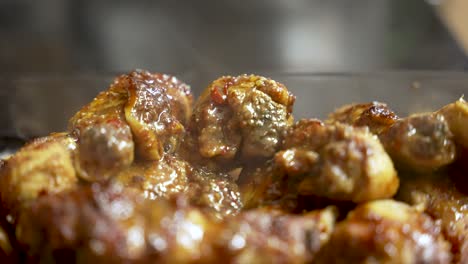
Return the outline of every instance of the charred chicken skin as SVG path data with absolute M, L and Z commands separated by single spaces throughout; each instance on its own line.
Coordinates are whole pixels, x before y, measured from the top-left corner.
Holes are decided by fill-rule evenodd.
M 54 134 L 34 140 L 0 163 L 0 262 L 41 263 L 218 263 L 222 261 L 231 263 L 468 263 L 468 207 L 463 169 L 453 180 L 452 169 L 466 162 L 468 125 L 467 103 L 461 99 L 432 113 L 398 117 L 386 104 L 377 102 L 346 105 L 338 109 L 326 120 L 304 119 L 294 123 L 292 113 L 295 97 L 284 85 L 271 79 L 256 75 L 224 76 L 212 82 L 194 104 L 189 86 L 173 76 L 137 70 L 116 78 L 109 88 L 80 110 L 69 120 L 67 132 Z

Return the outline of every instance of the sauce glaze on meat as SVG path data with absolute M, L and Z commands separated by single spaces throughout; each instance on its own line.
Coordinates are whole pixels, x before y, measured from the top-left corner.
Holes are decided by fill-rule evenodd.
M 462 98 L 434 112 L 400 117 L 384 103 L 378 102 L 350 104 L 337 109 L 323 122 L 314 118 L 294 121 L 292 113 L 295 98 L 285 85 L 268 78 L 254 75 L 223 76 L 209 85 L 195 103 L 189 86 L 174 76 L 138 70 L 117 77 L 110 87 L 81 109 L 69 120 L 67 132 L 54 134 L 34 140 L 0 163 L 0 263 L 271 263 L 466 263 L 468 259 L 468 207 L 466 168 L 468 148 L 468 105 Z

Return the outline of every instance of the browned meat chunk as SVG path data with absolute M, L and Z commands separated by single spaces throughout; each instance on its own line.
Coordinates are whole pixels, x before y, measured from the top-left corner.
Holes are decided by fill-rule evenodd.
M 235 77 L 222 77 L 216 80 L 206 89 L 197 102 L 194 111 L 189 127 L 190 132 L 186 140 L 186 156 L 197 163 L 210 166 L 215 169 L 227 170 L 251 163 L 257 160 L 264 160 L 270 158 L 279 149 L 283 133 L 292 122 L 292 107 L 295 97 L 287 90 L 285 86 L 273 80 L 264 77 L 251 75 L 242 75 Z
M 169 197 L 175 194 L 186 191 L 189 183 L 188 175 L 191 169 L 187 163 L 169 155 L 165 155 L 161 160 L 149 162 L 146 161 L 136 162 L 126 169 L 122 171 L 116 176 L 115 181 L 118 182 L 127 187 L 132 187 L 138 190 L 148 199 L 155 199 L 159 197 Z
M 184 125 L 191 113 L 192 99 L 189 86 L 172 76 L 163 74 L 153 74 L 146 71 L 134 71 L 128 74 L 118 77 L 107 91 L 100 93 L 92 102 L 81 109 L 69 122 L 69 131 L 78 138 L 76 161 L 76 166 L 79 176 L 89 181 L 104 180 L 116 175 L 120 171 L 130 166 L 133 161 L 135 148 L 139 158 L 146 160 L 159 160 L 166 153 L 172 153 L 176 150 L 184 131 Z
M 71 149 L 74 148 L 74 142 L 70 137 L 65 134 L 53 134 L 47 137 L 39 138 L 29 143 L 8 159 L 0 171 L 0 197 L 3 208 L 14 217 L 19 213 L 23 206 L 35 199 L 41 194 L 56 193 L 73 188 L 77 182 L 77 178 L 73 166 L 71 154 Z
M 75 161 L 75 166 L 78 174 L 81 178 L 91 181 L 107 179 L 114 175 L 120 170 L 127 167 L 132 163 L 134 156 L 134 144 L 131 130 L 125 119 L 124 110 L 124 106 L 128 100 L 127 89 L 129 83 L 125 74 L 115 79 L 107 91 L 102 92 L 91 102 L 85 106 L 70 119 L 68 127 L 70 133 L 77 137 L 77 145 Z
M 450 129 L 454 136 L 454 140 L 458 144 L 468 149 L 468 103 L 461 97 L 460 99 L 453 103 L 449 104 L 438 111 L 438 113 L 442 114 L 445 118 L 450 128 Z
M 129 85 L 126 87 L 129 95 L 128 101 L 125 106 L 125 117 L 133 132 L 138 154 L 141 158 L 151 160 L 156 160 L 161 158 L 164 152 L 173 153 L 177 148 L 184 131 L 184 125 L 191 113 L 193 99 L 191 94 L 190 87 L 173 76 L 162 74 L 154 74 L 144 71 L 135 71 L 126 76 Z
M 387 104 L 379 102 L 372 102 L 370 103 L 352 104 L 343 106 L 338 109 L 334 112 L 329 115 L 328 123 L 334 123 L 338 122 L 348 124 L 355 126 L 367 126 L 372 133 L 377 134 L 381 133 L 384 130 L 395 123 L 398 119 L 398 117 L 393 111 L 388 108 Z
M 423 175 L 416 177 L 406 177 L 402 180 L 401 187 L 399 191 L 398 198 L 410 203 L 414 205 L 417 209 L 423 210 L 434 218 L 440 221 L 442 229 L 446 237 L 452 243 L 452 250 L 455 254 L 455 263 L 468 263 L 468 196 L 458 191 L 454 184 L 445 174 L 440 175 Z
M 200 263 L 224 261 L 230 263 L 257 263 L 261 262 L 276 263 L 300 263 L 312 261 L 315 255 L 327 240 L 333 229 L 335 218 L 334 212 L 331 208 L 296 216 L 274 211 L 262 210 L 249 211 L 220 222 L 187 204 L 185 199 L 180 198 L 172 200 L 161 199 L 153 200 L 142 199 L 117 187 L 103 188 L 95 183 L 92 188 L 86 188 L 68 193 L 41 197 L 21 219 L 18 229 L 18 238 L 22 245 L 27 248 L 30 258 L 36 257 L 54 259 L 58 252 L 67 252 L 69 257 L 80 263 L 98 262 L 115 263 L 127 262 Z M 30 219 L 35 219 L 35 225 L 30 225 Z
M 433 171 L 451 163 L 455 160 L 456 150 L 449 127 L 444 117 L 439 114 L 418 114 L 398 121 L 380 135 L 382 143 L 389 154 L 397 163 L 416 171 Z
M 444 239 L 437 224 L 428 216 L 403 203 L 390 200 L 381 200 L 362 204 L 349 214 L 345 221 L 338 223 L 328 243 L 318 254 L 316 263 L 450 263 L 451 259 L 450 245 Z
M 377 139 L 365 129 L 356 128 L 342 124 L 324 125 L 314 120 L 303 120 L 294 126 L 286 137 L 284 146 L 285 150 L 278 153 L 275 158 L 276 164 L 282 168 L 286 174 L 292 176 L 303 175 L 298 188 L 299 193 L 316 195 L 338 200 L 346 200 L 359 202 L 391 197 L 395 194 L 398 187 L 398 178 L 392 162 Z

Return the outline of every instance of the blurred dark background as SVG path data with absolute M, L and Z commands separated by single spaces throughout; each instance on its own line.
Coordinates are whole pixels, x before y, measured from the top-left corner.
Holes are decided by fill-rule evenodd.
M 297 0 L 272 0 L 238 1 L 219 0 L 205 1 L 134 1 L 48 0 L 40 1 L 0 0 L 0 74 L 59 74 L 90 73 L 94 74 L 124 72 L 134 68 L 140 68 L 177 74 L 195 74 L 206 73 L 219 74 L 249 72 L 330 72 L 400 70 L 466 70 L 468 65 L 466 57 L 436 15 L 432 6 L 426 1 L 388 0 L 321 1 Z

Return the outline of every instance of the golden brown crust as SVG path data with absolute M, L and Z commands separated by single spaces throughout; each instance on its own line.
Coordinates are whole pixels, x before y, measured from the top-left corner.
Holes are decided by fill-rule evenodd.
M 334 123 L 338 122 L 348 124 L 355 126 L 367 126 L 372 133 L 378 134 L 395 123 L 399 118 L 392 110 L 388 108 L 387 104 L 379 102 L 372 102 L 368 103 L 353 104 L 346 105 L 339 108 L 329 115 L 327 123 Z

